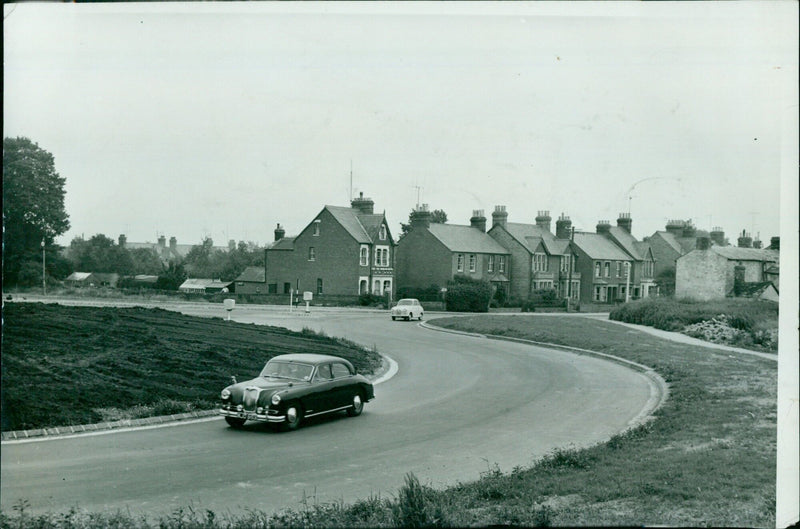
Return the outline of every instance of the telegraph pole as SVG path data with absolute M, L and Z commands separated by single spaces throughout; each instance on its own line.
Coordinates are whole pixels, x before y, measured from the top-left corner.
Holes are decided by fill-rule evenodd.
M 42 271 L 43 275 L 42 279 L 43 289 L 43 295 L 47 296 L 46 295 L 46 265 L 45 238 L 44 235 L 41 242 L 42 254 Z

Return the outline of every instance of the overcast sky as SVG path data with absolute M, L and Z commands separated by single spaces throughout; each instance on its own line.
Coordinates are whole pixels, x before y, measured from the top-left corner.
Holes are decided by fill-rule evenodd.
M 746 228 L 767 241 L 779 231 L 781 174 L 797 178 L 797 165 L 786 166 L 786 152 L 797 148 L 797 99 L 797 6 L 795 2 L 698 4 L 322 4 L 4 4 L 4 136 L 26 136 L 54 155 L 57 170 L 66 180 L 66 207 L 73 228 L 58 240 L 66 245 L 75 236 L 127 234 L 129 241 L 155 241 L 160 234 L 194 244 L 211 235 L 218 245 L 230 239 L 268 243 L 278 222 L 293 236 L 325 205 L 348 205 L 352 190 L 374 199 L 376 212 L 385 210 L 395 235 L 417 201 L 447 212 L 451 223 L 468 224 L 473 210 L 482 208 L 489 219 L 495 205 L 506 205 L 511 222 L 533 222 L 538 210 L 569 214 L 577 228 L 592 230 L 599 219 L 615 221 L 620 212 L 632 212 L 634 236 L 641 238 L 663 228 L 668 219 L 692 219 L 703 230 L 720 225 L 735 244 L 736 233 Z

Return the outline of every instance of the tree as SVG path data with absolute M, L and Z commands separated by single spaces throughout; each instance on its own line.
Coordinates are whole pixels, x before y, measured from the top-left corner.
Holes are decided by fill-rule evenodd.
M 447 222 L 447 215 L 445 211 L 440 209 L 436 209 L 430 213 L 430 223 L 441 223 L 443 224 Z M 416 210 L 412 210 L 409 214 L 409 221 L 407 224 L 401 222 L 401 232 L 400 237 L 401 237 L 410 231 L 412 218 L 415 211 Z
M 65 189 L 65 180 L 56 172 L 53 155 L 42 149 L 27 137 L 3 138 L 3 280 L 8 283 L 16 285 L 23 262 L 38 262 L 41 269 L 42 241 L 46 252 L 54 256 L 60 248 L 52 243 L 54 238 L 66 232 L 70 226 L 64 205 Z
M 674 266 L 661 271 L 656 277 L 655 281 L 659 288 L 660 295 L 673 296 L 675 292 L 676 274 L 676 270 Z
M 156 288 L 160 290 L 178 290 L 181 284 L 187 279 L 187 275 L 182 264 L 178 262 L 172 261 L 168 264 L 168 268 L 158 277 L 156 284 Z
M 136 248 L 128 250 L 133 266 L 133 275 L 157 275 L 162 272 L 164 267 L 160 259 L 154 250 L 147 248 Z
M 81 238 L 73 239 L 70 245 L 69 257 L 73 264 L 75 270 L 86 272 L 115 273 L 122 275 L 131 275 L 134 271 L 134 263 L 127 249 L 116 244 L 114 240 L 102 234 L 96 234 L 87 241 Z

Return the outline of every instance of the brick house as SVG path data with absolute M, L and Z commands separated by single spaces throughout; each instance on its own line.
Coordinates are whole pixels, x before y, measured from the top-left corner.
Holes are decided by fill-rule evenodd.
M 166 237 L 162 235 L 158 237 L 157 242 L 128 242 L 126 235 L 120 234 L 118 240 L 118 245 L 129 250 L 140 249 L 145 249 L 153 251 L 163 263 L 167 263 L 171 261 L 182 261 L 189 253 L 195 245 L 189 244 L 178 244 L 176 237 L 170 237 L 168 246 Z M 236 247 L 235 240 L 230 240 L 227 246 L 213 246 L 212 240 L 212 250 L 230 251 Z
M 259 266 L 249 266 L 233 281 L 234 291 L 238 294 L 262 294 L 267 292 L 266 275 L 265 267 Z
M 557 231 L 555 235 L 550 231 L 551 219 L 548 211 L 539 211 L 534 224 L 512 223 L 507 221 L 507 212 L 504 206 L 496 206 L 492 216 L 494 222 L 488 234 L 510 253 L 510 275 L 509 296 L 521 300 L 527 300 L 533 291 L 539 289 L 555 289 L 561 297 L 568 297 L 568 280 L 572 281 L 572 299 L 579 300 L 580 284 L 580 273 L 574 269 L 574 255 L 570 245 L 571 222 L 569 218 L 562 215 L 557 222 Z M 570 262 L 573 268 L 570 275 Z
M 362 195 L 352 200 L 351 207 L 343 207 L 326 205 L 296 237 L 284 237 L 282 228 L 276 231 L 276 240 L 266 251 L 266 284 L 268 293 L 289 293 L 293 288 L 302 292 L 311 291 L 315 297 L 327 295 L 356 295 L 367 293 L 382 295 L 394 292 L 394 256 L 396 244 L 393 239 L 384 214 L 374 214 L 374 201 Z
M 628 278 L 628 273 L 633 264 L 633 258 L 620 247 L 602 233 L 575 232 L 570 244 L 575 254 L 575 268 L 580 274 L 582 279 L 580 283 L 580 300 L 596 303 L 612 303 L 616 301 L 625 299 L 627 289 L 631 287 L 634 296 L 635 286 Z
M 743 283 L 762 283 L 768 280 L 770 273 L 779 262 L 779 251 L 772 249 L 759 249 L 744 247 L 720 246 L 712 245 L 708 238 L 698 238 L 696 249 L 677 259 L 675 296 L 704 300 L 723 298 L 733 294 L 736 279 Z
M 458 225 L 442 223 L 431 223 L 427 205 L 422 205 L 411 214 L 411 229 L 399 241 L 397 251 L 397 280 L 399 288 L 427 288 L 433 285 L 442 288 L 457 275 L 462 275 L 477 279 L 489 281 L 496 289 L 502 289 L 508 292 L 509 276 L 509 252 L 486 232 L 486 220 L 481 211 L 475 211 L 469 225 Z
M 657 292 L 657 286 L 655 279 L 655 267 L 656 261 L 649 241 L 638 241 L 632 234 L 632 220 L 629 213 L 620 213 L 617 222 L 617 226 L 612 226 L 609 222 L 601 221 L 597 226 L 597 232 L 601 233 L 622 249 L 631 259 L 630 296 L 635 298 L 646 297 Z

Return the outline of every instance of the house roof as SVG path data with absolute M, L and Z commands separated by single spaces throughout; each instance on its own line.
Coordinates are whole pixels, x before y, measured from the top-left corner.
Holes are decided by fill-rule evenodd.
M 366 244 L 374 242 L 377 238 L 377 231 L 383 219 L 383 214 L 361 214 L 358 209 L 350 207 L 334 206 L 326 205 L 325 207 L 332 215 L 348 232 L 357 242 Z M 374 228 L 375 237 L 373 238 L 370 233 Z
M 625 229 L 618 226 L 611 226 L 609 231 L 610 236 L 629 254 L 636 260 L 642 260 L 643 258 L 636 245 L 639 242 Z
M 711 246 L 711 250 L 720 255 L 730 260 L 739 260 L 771 262 L 778 262 L 779 258 L 779 253 L 774 250 L 735 247 L 731 246 Z
M 486 233 L 471 226 L 446 224 L 444 223 L 431 223 L 428 228 L 431 234 L 444 244 L 450 251 L 458 251 L 480 253 L 503 254 L 508 254 L 508 251 L 490 236 Z
M 293 244 L 295 237 L 283 237 L 277 241 L 272 244 L 269 248 L 271 250 L 294 250 Z
M 74 272 L 71 274 L 66 279 L 66 280 L 71 281 L 83 281 L 88 279 L 92 274 L 87 272 Z
M 575 232 L 573 242 L 592 259 L 617 260 L 621 260 L 626 261 L 632 258 L 620 249 L 616 244 L 601 234 L 581 232 Z
M 154 283 L 158 281 L 158 276 L 156 275 L 148 275 L 140 274 L 134 276 L 134 280 L 140 282 L 150 283 Z
M 116 281 L 120 278 L 118 273 L 93 273 L 94 278 L 100 281 L 110 281 L 108 282 Z
M 232 282 L 225 282 L 218 279 L 194 278 L 188 278 L 180 285 L 179 289 L 192 288 L 190 289 L 207 288 L 224 288 L 230 285 Z
M 263 267 L 249 266 L 251 267 L 246 267 L 244 271 L 235 279 L 235 281 L 246 282 L 257 282 L 262 283 L 266 281 L 265 276 L 265 268 Z
M 504 228 L 509 234 L 521 244 L 527 248 L 532 254 L 539 242 L 532 239 L 552 240 L 556 237 L 547 230 L 535 224 L 520 223 L 506 222 Z M 532 247 L 529 243 L 534 243 Z
M 634 244 L 642 259 L 648 259 L 648 254 L 652 252 L 649 242 L 643 241 L 636 241 Z

